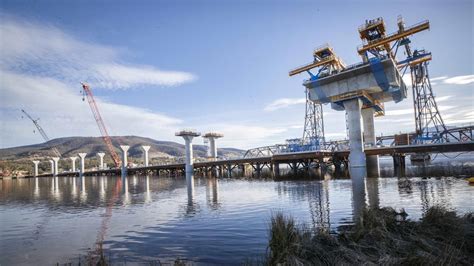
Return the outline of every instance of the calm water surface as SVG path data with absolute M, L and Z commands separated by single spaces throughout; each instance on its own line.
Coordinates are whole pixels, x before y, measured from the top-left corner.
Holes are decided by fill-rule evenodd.
M 77 263 L 80 257 L 95 249 L 95 243 L 103 241 L 107 256 L 114 262 L 132 264 L 159 260 L 163 262 L 173 260 L 178 257 L 202 264 L 238 264 L 246 259 L 258 257 L 265 253 L 268 237 L 268 222 L 273 212 L 281 210 L 296 217 L 298 221 L 315 226 L 324 226 L 336 231 L 338 226 L 352 222 L 352 196 L 351 179 L 314 181 L 271 181 L 232 179 L 195 178 L 193 187 L 188 187 L 185 178 L 150 177 L 140 176 L 123 180 L 119 177 L 50 178 L 8 180 L 0 181 L 0 265 L 47 265 L 70 262 Z M 464 179 L 449 178 L 425 179 L 416 178 L 406 179 L 389 178 L 367 179 L 367 203 L 373 206 L 388 206 L 406 209 L 412 219 L 418 219 L 426 208 L 435 204 L 441 204 L 462 212 L 473 211 L 472 207 L 474 187 L 468 185 Z

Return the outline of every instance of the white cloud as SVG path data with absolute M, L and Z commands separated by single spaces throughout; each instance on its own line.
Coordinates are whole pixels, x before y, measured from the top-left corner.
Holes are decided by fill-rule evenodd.
M 0 45 L 1 50 L 0 67 L 5 70 L 14 71 L 42 76 L 51 77 L 74 84 L 84 81 L 88 82 L 93 87 L 123 89 L 140 86 L 173 86 L 195 80 L 195 75 L 186 72 L 174 71 L 164 71 L 152 66 L 140 66 L 123 63 L 120 57 L 122 51 L 117 48 L 85 42 L 74 37 L 51 25 L 41 25 L 17 20 L 11 17 L 0 14 L 2 21 L 0 28 L 0 34 L 1 38 Z
M 472 83 L 474 83 L 474 75 L 465 75 L 463 76 L 457 76 L 445 79 L 443 82 L 447 84 L 464 85 Z
M 304 98 L 282 98 L 274 101 L 266 106 L 265 105 L 264 111 L 273 111 L 284 108 L 289 107 L 287 106 L 302 104 L 306 103 L 306 99 Z
M 38 77 L 4 71 L 0 71 L 0 79 L 2 106 L 0 117 L 2 122 L 0 147 L 6 147 L 43 142 L 40 136 L 32 134 L 34 127 L 30 120 L 20 119 L 21 115 L 20 109 L 26 109 L 34 118 L 41 117 L 40 123 L 51 138 L 67 136 L 98 136 L 99 132 L 96 124 L 87 102 L 83 102 L 77 91 L 71 91 L 68 85 L 63 82 L 52 78 Z M 136 135 L 154 138 L 180 141 L 174 137 L 174 132 L 178 129 L 182 122 L 181 120 L 167 115 L 154 112 L 140 108 L 112 103 L 95 98 L 110 135 Z
M 430 81 L 440 81 L 444 80 L 448 78 L 447 76 L 441 76 L 439 77 L 431 78 Z
M 435 100 L 437 103 L 445 101 L 453 97 L 449 95 L 445 96 L 439 96 L 435 97 Z
M 267 145 L 284 142 L 285 138 L 282 134 L 288 131 L 288 127 L 278 127 L 237 124 L 218 123 L 220 124 L 209 124 L 200 132 L 206 132 L 210 130 L 225 134 L 223 138 L 219 140 L 218 147 L 232 147 L 246 149 Z

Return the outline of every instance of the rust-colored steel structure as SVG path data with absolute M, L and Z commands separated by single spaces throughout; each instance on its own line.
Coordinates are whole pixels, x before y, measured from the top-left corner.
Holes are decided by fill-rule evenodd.
M 91 90 L 89 86 L 90 85 L 84 84 L 86 83 L 81 83 L 83 88 L 83 95 L 86 96 L 92 112 L 96 121 L 104 141 L 114 162 L 115 166 L 115 167 L 119 167 L 121 165 L 121 161 L 114 148 L 110 137 L 107 130 L 104 122 L 101 116 L 97 105 L 95 101 Z

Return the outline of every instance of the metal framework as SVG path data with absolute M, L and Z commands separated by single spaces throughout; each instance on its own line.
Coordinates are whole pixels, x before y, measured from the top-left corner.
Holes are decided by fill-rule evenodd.
M 38 119 L 33 119 L 26 111 L 22 109 L 21 111 L 23 112 L 25 116 L 31 120 L 37 129 L 39 131 L 45 142 L 47 142 L 50 140 L 49 138 L 38 122 L 39 121 L 39 117 Z M 51 147 L 51 148 L 53 152 L 56 156 L 61 157 L 61 154 L 56 147 Z
M 411 71 L 415 119 L 416 131 L 416 137 L 414 140 L 415 145 L 428 142 L 449 142 L 453 140 L 460 140 L 452 134 L 443 134 L 443 132 L 448 132 L 440 113 L 434 96 L 429 78 L 428 69 L 428 62 L 424 62 L 410 67 Z
M 92 112 L 96 121 L 104 141 L 108 149 L 116 167 L 118 167 L 121 165 L 121 161 L 114 148 L 112 142 L 100 113 L 97 105 L 94 99 L 92 92 L 90 88 L 87 84 L 83 83 L 81 83 L 83 88 L 83 99 L 84 101 L 84 96 L 86 96 Z
M 289 140 L 288 147 L 294 152 L 304 150 L 317 150 L 324 148 L 325 138 L 324 131 L 323 110 L 321 104 L 317 104 L 310 100 L 309 92 L 306 88 L 305 92 L 306 100 L 305 119 L 303 135 L 302 139 L 299 142 L 297 146 L 293 140 Z M 310 76 L 311 80 L 316 80 L 320 77 L 326 76 L 344 70 L 345 66 L 344 62 L 337 56 L 332 48 L 327 43 L 315 49 L 313 53 L 313 62 L 289 71 L 289 77 L 306 71 Z M 317 68 L 317 74 L 313 74 L 310 70 L 315 68 Z
M 416 33 L 430 29 L 429 21 L 424 21 L 409 27 L 405 27 L 405 23 L 400 15 L 397 23 L 398 27 L 398 31 L 392 34 L 386 35 L 385 30 L 385 25 L 382 18 L 378 18 L 373 20 L 369 20 L 359 28 L 360 37 L 365 43 L 357 49 L 364 62 L 369 62 L 369 54 L 379 58 L 389 56 L 395 60 L 398 51 L 401 46 L 405 47 L 406 59 L 397 62 L 397 65 L 403 75 L 409 67 L 412 83 L 413 103 L 414 103 L 415 130 L 416 136 L 413 140 L 413 144 L 461 141 L 456 135 L 451 133 L 445 125 L 436 103 L 428 73 L 428 63 L 432 58 L 431 53 L 421 50 L 416 50 L 412 52 L 410 45 L 411 41 L 408 37 Z M 392 46 L 391 42 L 395 42 Z
M 317 149 L 321 148 L 321 145 L 325 142 L 324 125 L 322 104 L 317 104 L 313 102 L 309 99 L 309 93 L 306 89 L 306 105 L 305 120 L 303 136 L 301 141 L 303 146 L 309 146 L 313 148 Z

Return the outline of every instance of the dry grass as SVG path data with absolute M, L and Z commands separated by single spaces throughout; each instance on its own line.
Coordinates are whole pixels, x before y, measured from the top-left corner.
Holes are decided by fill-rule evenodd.
M 449 211 L 441 207 L 431 207 L 419 222 L 406 220 L 406 213 L 387 208 L 375 210 L 367 210 L 362 214 L 362 219 L 354 225 L 344 228 L 338 235 L 331 235 L 326 232 L 310 230 L 302 226 L 297 226 L 292 218 L 279 213 L 273 216 L 271 220 L 269 244 L 265 264 L 270 265 L 353 265 L 357 264 L 410 265 L 474 265 L 474 217 L 472 213 L 459 217 L 455 212 Z

